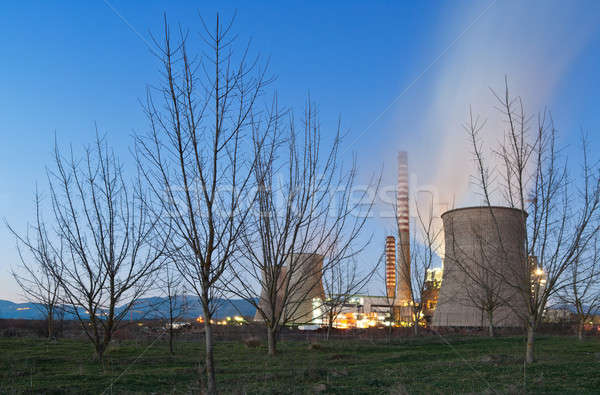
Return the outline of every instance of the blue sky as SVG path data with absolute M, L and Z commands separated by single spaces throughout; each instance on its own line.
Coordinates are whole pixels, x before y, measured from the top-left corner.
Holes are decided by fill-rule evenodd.
M 412 184 L 434 187 L 443 200 L 455 200 L 457 205 L 470 203 L 468 149 L 461 127 L 469 105 L 488 119 L 491 141 L 502 129 L 493 110 L 489 88 L 501 89 L 506 74 L 515 94 L 522 95 L 533 113 L 547 106 L 552 112 L 569 151 L 573 147 L 581 127 L 589 132 L 596 148 L 600 145 L 600 112 L 597 107 L 600 97 L 600 2 L 558 1 L 519 2 L 515 1 L 359 2 L 221 2 L 217 6 L 206 2 L 100 1 L 86 2 L 11 2 L 2 5 L 0 31 L 3 52 L 0 64 L 0 132 L 2 139 L 0 146 L 0 216 L 21 231 L 33 215 L 33 195 L 36 181 L 44 190 L 45 166 L 50 164 L 54 133 L 61 145 L 81 146 L 94 139 L 94 122 L 123 157 L 127 156 L 133 132 L 143 132 L 146 124 L 137 99 L 143 97 L 146 85 L 158 81 L 158 64 L 145 45 L 150 32 L 160 32 L 163 11 L 171 23 L 180 23 L 195 33 L 201 30 L 198 14 L 210 23 L 218 10 L 226 18 L 237 12 L 235 27 L 241 41 L 251 39 L 254 51 L 269 59 L 281 102 L 299 110 L 308 92 L 319 105 L 324 128 L 331 131 L 339 115 L 349 133 L 344 159 L 356 153 L 363 178 L 384 167 L 384 184 L 394 184 L 396 150 L 408 149 Z M 18 261 L 13 239 L 3 226 L 0 230 L 0 299 L 18 299 L 18 290 L 8 271 Z M 373 234 L 375 243 L 363 259 L 372 260 L 380 253 L 390 222 L 371 220 L 367 233 Z

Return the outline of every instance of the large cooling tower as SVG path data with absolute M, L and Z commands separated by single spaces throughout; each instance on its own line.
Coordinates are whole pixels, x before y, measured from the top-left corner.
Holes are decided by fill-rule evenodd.
M 395 240 L 394 236 L 387 236 L 386 239 L 385 249 L 386 265 L 386 294 L 390 302 L 394 300 L 395 296 L 396 286 L 396 251 Z
M 526 257 L 524 238 L 525 215 L 521 210 L 505 207 L 484 207 L 455 208 L 442 214 L 445 237 L 445 252 L 443 278 L 437 305 L 432 322 L 433 327 L 450 326 L 480 327 L 488 325 L 488 319 L 481 302 L 484 295 L 491 295 L 500 306 L 494 312 L 494 325 L 501 327 L 519 327 L 523 325 L 522 317 L 526 311 L 525 302 L 515 289 L 515 285 L 527 286 L 529 279 L 529 271 Z
M 282 301 L 286 286 L 285 281 L 287 280 L 286 276 L 290 273 L 289 283 L 287 285 L 289 294 L 286 303 L 283 314 L 287 323 L 294 324 L 311 323 L 315 320 L 321 319 L 320 307 L 325 295 L 322 280 L 322 276 L 323 256 L 318 254 L 303 253 L 299 253 L 287 258 L 286 265 L 282 267 L 279 281 L 277 302 L 279 307 Z M 266 297 L 266 290 L 263 289 L 259 303 L 262 309 L 268 310 L 268 301 Z M 257 311 L 255 318 L 256 321 L 262 321 L 261 314 Z
M 411 302 L 411 295 L 410 286 L 411 282 L 410 263 L 410 244 L 409 221 L 409 196 L 408 173 L 408 163 L 407 152 L 402 151 L 398 153 L 398 172 L 397 195 L 397 208 L 398 234 L 399 238 L 398 243 L 398 257 L 397 276 L 396 305 L 405 305 Z

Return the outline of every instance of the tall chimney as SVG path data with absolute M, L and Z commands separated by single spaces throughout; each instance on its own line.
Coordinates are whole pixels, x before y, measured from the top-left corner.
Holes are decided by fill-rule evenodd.
M 395 300 L 396 287 L 396 253 L 395 236 L 387 236 L 386 239 L 385 249 L 386 261 L 386 294 L 391 303 Z
M 401 150 L 398 154 L 398 167 L 397 200 L 398 243 L 399 247 L 398 260 L 398 266 L 396 300 L 396 304 L 404 305 L 411 302 L 410 248 L 409 217 L 409 195 L 408 172 L 408 163 L 407 152 Z

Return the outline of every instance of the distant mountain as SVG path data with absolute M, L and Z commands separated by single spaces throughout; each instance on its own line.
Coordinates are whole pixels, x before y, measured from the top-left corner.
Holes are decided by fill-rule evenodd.
M 38 308 L 35 304 L 31 303 L 15 303 L 8 301 L 4 300 L 0 300 L 0 318 L 9 318 L 32 319 L 42 319 L 43 317 Z
M 152 297 L 139 300 L 129 312 L 128 318 L 135 319 L 156 319 L 168 316 L 168 299 L 159 297 Z M 43 319 L 45 318 L 40 305 L 33 303 L 16 303 L 5 300 L 0 300 L 0 319 Z M 230 316 L 241 315 L 247 317 L 253 317 L 255 313 L 255 309 L 252 304 L 245 300 L 239 299 L 217 299 L 215 302 L 216 309 L 215 318 L 220 319 Z M 185 311 L 184 318 L 195 318 L 202 315 L 202 310 L 199 298 L 196 296 L 186 295 L 178 298 L 175 305 L 178 307 L 186 306 L 181 311 Z M 68 320 L 75 319 L 74 314 L 66 313 L 64 318 Z M 118 307 L 117 312 L 122 311 L 124 307 Z M 80 314 L 86 316 L 84 312 L 80 310 Z

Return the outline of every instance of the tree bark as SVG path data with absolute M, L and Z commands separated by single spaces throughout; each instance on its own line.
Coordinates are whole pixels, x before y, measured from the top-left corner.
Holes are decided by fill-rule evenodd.
M 48 329 L 48 339 L 50 340 L 54 339 L 54 315 L 52 307 L 50 307 L 48 311 Z
M 579 341 L 582 341 L 583 339 L 584 321 L 585 320 L 581 319 L 580 320 L 577 327 L 577 336 Z
M 419 334 L 419 320 L 417 319 L 415 319 L 413 325 L 413 334 L 414 336 L 418 336 Z
M 534 362 L 534 353 L 535 331 L 535 324 L 531 319 L 528 323 L 527 329 L 527 333 L 526 356 L 526 364 L 530 364 Z
M 488 333 L 489 337 L 493 337 L 495 336 L 493 320 L 493 311 L 489 310 L 491 311 L 488 311 Z
M 206 351 L 205 362 L 207 378 L 207 393 L 211 395 L 217 394 L 216 385 L 214 364 L 213 345 L 213 341 L 212 324 L 210 323 L 210 319 L 207 315 L 204 325 Z
M 104 344 L 102 342 L 98 341 L 95 348 L 96 350 L 96 356 L 97 360 L 101 363 L 103 363 L 104 350 L 105 350 Z
M 268 348 L 268 355 L 271 356 L 276 356 L 277 336 L 276 329 L 274 328 L 269 328 L 271 327 L 267 328 L 268 334 L 267 332 Z
M 329 314 L 328 321 L 326 337 L 327 342 L 328 341 L 330 337 L 331 331 L 333 327 L 333 321 L 334 319 L 333 314 L 331 311 Z

